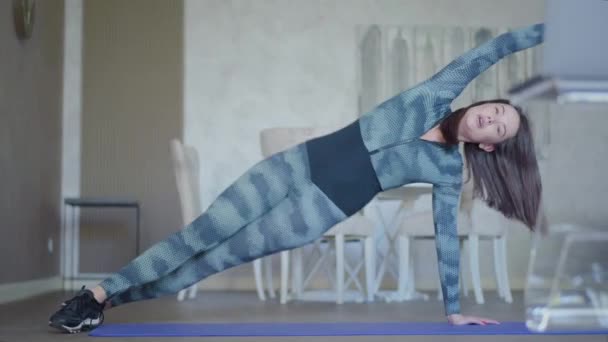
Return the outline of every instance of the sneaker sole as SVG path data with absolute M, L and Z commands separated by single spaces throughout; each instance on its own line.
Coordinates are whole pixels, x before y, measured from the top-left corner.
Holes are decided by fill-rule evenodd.
M 92 319 L 88 318 L 90 319 L 86 319 L 77 326 L 72 327 L 60 324 L 56 324 L 52 322 L 48 322 L 50 326 L 68 333 L 73 334 L 81 332 L 86 331 L 92 330 L 98 327 L 101 323 L 101 318 Z

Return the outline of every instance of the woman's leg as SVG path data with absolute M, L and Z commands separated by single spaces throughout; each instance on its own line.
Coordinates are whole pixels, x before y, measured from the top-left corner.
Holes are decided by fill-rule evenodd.
M 345 214 L 326 197 L 315 185 L 311 182 L 305 186 L 293 192 L 270 211 L 244 227 L 235 234 L 212 249 L 198 254 L 189 259 L 172 272 L 157 280 L 138 287 L 134 287 L 110 299 L 112 306 L 123 304 L 128 302 L 158 297 L 162 295 L 174 293 L 195 283 L 211 275 L 258 258 L 284 250 L 301 246 L 311 242 L 320 237 L 327 230 L 339 222 L 346 218 Z
M 240 177 L 221 194 L 209 207 L 206 211 L 184 229 L 173 234 L 163 241 L 156 244 L 125 266 L 117 273 L 100 283 L 100 287 L 108 298 L 132 288 L 155 281 L 173 272 L 189 260 L 214 248 L 252 222 L 265 214 L 286 198 L 290 190 L 309 175 L 305 145 L 301 144 L 285 151 L 274 155 L 258 163 Z

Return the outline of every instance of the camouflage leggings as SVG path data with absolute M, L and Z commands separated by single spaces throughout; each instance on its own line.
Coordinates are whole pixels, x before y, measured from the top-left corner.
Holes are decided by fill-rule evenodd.
M 306 145 L 301 144 L 276 154 L 256 164 L 219 195 L 204 213 L 183 229 L 151 247 L 101 284 L 113 306 L 139 300 L 154 298 L 167 294 L 175 293 L 213 274 L 276 252 L 301 246 L 313 241 L 334 225 L 347 217 L 311 180 Z

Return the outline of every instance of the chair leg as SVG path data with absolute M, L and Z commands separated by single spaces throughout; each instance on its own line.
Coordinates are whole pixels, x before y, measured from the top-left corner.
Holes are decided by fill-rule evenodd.
M 460 245 L 460 252 L 461 258 L 459 262 L 460 266 L 460 270 L 459 274 L 460 278 L 460 282 L 459 282 L 463 292 L 464 296 L 464 297 L 468 297 L 468 284 L 466 276 L 468 274 L 466 271 L 467 264 L 465 261 L 465 257 L 462 257 L 466 254 L 465 251 L 465 241 L 466 240 L 462 239 Z
M 262 273 L 262 261 L 261 259 L 257 259 L 253 261 L 254 279 L 255 277 L 256 288 L 259 300 L 264 301 L 266 300 L 264 289 Z
M 369 302 L 373 302 L 375 293 L 374 294 L 375 264 L 375 242 L 373 237 L 370 236 L 365 238 L 365 253 L 364 251 L 365 265 L 366 288 L 367 300 Z
M 398 263 L 399 267 L 398 278 L 398 297 L 403 300 L 408 297 L 409 293 L 408 292 L 412 289 L 413 285 L 409 276 L 410 274 L 410 237 L 401 235 L 398 238 Z
M 407 291 L 408 297 L 413 298 L 415 297 L 416 293 L 416 288 L 415 267 L 415 261 L 413 257 L 411 257 L 411 249 L 412 243 L 410 243 L 409 267 L 409 268 L 407 284 Z M 426 297 L 422 296 L 424 297 L 426 301 Z
M 479 262 L 479 236 L 474 234 L 469 236 L 469 258 L 472 280 L 475 297 L 477 304 L 483 304 L 484 302 L 483 293 L 481 287 L 480 271 Z
M 293 255 L 292 264 L 292 291 L 296 298 L 302 294 L 303 269 L 302 250 L 301 248 L 297 248 L 291 251 Z
M 501 268 L 502 272 L 501 272 L 503 280 L 502 281 L 504 290 L 505 300 L 508 304 L 513 302 L 509 281 L 508 270 L 507 255 L 506 240 L 506 236 L 501 236 L 499 244 L 500 250 Z
M 198 284 L 193 284 L 195 285 L 190 286 L 189 291 L 189 299 L 194 299 L 196 297 L 198 290 Z
M 266 283 L 267 288 L 268 292 L 270 298 L 273 299 L 276 297 L 273 278 L 272 269 L 272 256 L 270 255 L 262 259 L 262 263 L 265 269 Z
M 281 274 L 280 295 L 280 304 L 286 304 L 288 299 L 288 289 L 289 283 L 288 285 L 289 273 L 289 251 L 285 250 L 280 253 Z
M 494 264 L 494 270 L 497 287 L 497 291 L 500 298 L 504 298 L 505 294 L 503 281 L 502 276 L 502 267 L 500 251 L 499 242 L 500 237 L 494 237 L 492 240 L 493 244 Z
M 180 290 L 177 297 L 178 301 L 183 301 L 185 298 L 187 291 L 187 289 L 182 289 L 184 290 Z
M 336 286 L 337 300 L 337 304 L 343 304 L 344 298 L 344 284 L 345 282 L 344 278 L 345 274 L 344 259 L 344 234 L 338 234 L 335 236 L 336 250 Z

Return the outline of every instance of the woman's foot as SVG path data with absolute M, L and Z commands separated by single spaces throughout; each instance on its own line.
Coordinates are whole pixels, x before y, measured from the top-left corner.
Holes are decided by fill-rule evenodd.
M 81 331 L 86 331 L 94 329 L 103 323 L 103 311 L 105 304 L 97 301 L 94 296 L 93 292 L 84 288 L 84 287 L 72 298 L 63 303 L 61 308 L 49 318 L 49 325 L 60 330 L 71 333 L 77 333 Z

